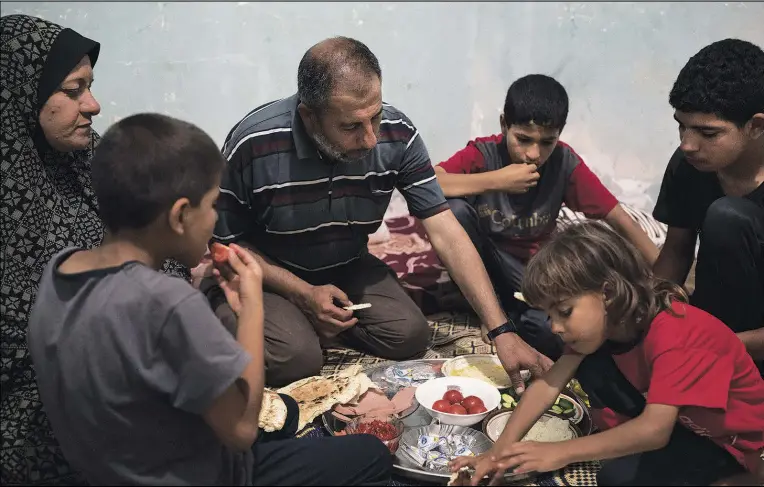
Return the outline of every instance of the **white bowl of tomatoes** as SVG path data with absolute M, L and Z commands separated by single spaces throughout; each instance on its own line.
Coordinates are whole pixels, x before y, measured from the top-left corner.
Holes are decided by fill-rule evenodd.
M 501 400 L 501 396 L 497 388 L 481 380 L 463 377 L 442 377 L 427 381 L 416 389 L 415 395 L 417 402 L 425 408 L 431 416 L 444 424 L 463 426 L 471 426 L 480 422 L 490 413 L 499 407 Z

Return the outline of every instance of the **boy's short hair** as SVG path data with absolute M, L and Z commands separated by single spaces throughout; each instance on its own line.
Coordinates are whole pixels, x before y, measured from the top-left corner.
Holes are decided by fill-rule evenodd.
M 569 107 L 569 100 L 565 88 L 553 78 L 542 74 L 531 74 L 518 79 L 510 85 L 506 97 L 503 112 L 507 127 L 516 124 L 522 125 L 531 123 L 550 128 L 562 130 L 566 123 Z
M 198 205 L 205 194 L 215 187 L 226 162 L 213 140 L 202 130 L 193 124 L 160 114 L 144 113 L 128 117 L 114 124 L 107 130 L 96 149 L 91 163 L 93 184 L 99 206 L 99 212 L 105 227 L 114 233 L 124 229 L 140 229 L 146 227 L 164 212 L 169 210 L 178 199 L 185 197 L 189 199 L 192 205 Z
M 692 56 L 680 72 L 670 93 L 669 102 L 675 110 L 691 113 L 695 112 L 713 114 L 740 127 L 744 125 L 757 113 L 764 113 L 764 51 L 759 47 L 749 42 L 737 39 L 725 39 L 708 45 Z

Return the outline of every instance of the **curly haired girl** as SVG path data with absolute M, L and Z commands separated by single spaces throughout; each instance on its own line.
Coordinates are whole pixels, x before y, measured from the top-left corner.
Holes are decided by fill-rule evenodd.
M 473 486 L 489 473 L 496 481 L 509 468 L 516 472 L 551 471 L 580 461 L 607 460 L 598 476 L 598 485 L 707 485 L 734 477 L 741 482 L 752 482 L 764 473 L 764 382 L 740 339 L 717 318 L 687 303 L 687 296 L 680 287 L 654 277 L 647 263 L 632 244 L 601 223 L 591 222 L 572 226 L 559 234 L 528 263 L 522 289 L 527 302 L 550 313 L 553 331 L 566 343 L 565 352 L 552 369 L 528 388 L 492 450 L 476 458 L 460 458 L 453 462 L 454 471 L 465 466 L 474 467 Z M 563 442 L 543 443 L 520 441 L 575 375 L 592 401 L 593 414 L 600 433 Z

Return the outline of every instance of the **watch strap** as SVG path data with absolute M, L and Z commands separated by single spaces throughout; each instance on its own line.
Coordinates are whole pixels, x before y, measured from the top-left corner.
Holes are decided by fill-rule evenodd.
M 502 334 L 507 333 L 517 333 L 517 327 L 511 319 L 505 323 L 491 330 L 487 333 L 487 337 L 490 341 L 494 341 L 496 337 Z

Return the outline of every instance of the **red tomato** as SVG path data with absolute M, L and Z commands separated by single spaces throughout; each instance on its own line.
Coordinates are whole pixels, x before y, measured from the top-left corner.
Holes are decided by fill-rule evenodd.
M 228 247 L 222 244 L 216 242 L 211 245 L 210 250 L 212 254 L 212 259 L 215 264 L 222 264 L 228 262 L 228 255 L 229 251 Z
M 484 407 L 484 403 L 479 397 L 475 396 L 468 396 L 461 401 L 461 405 L 468 409 L 468 410 L 477 406 L 481 406 Z
M 458 404 L 453 404 L 447 412 L 451 414 L 462 415 L 468 414 L 467 413 L 467 411 L 462 405 Z
M 439 412 L 448 413 L 451 407 L 451 403 L 449 401 L 445 400 L 438 400 L 433 404 L 432 409 Z
M 468 414 L 478 414 L 486 412 L 488 410 L 482 405 L 478 405 L 467 409 Z
M 443 400 L 449 401 L 450 404 L 458 404 L 462 401 L 463 397 L 459 391 L 455 390 L 449 390 L 443 395 Z

